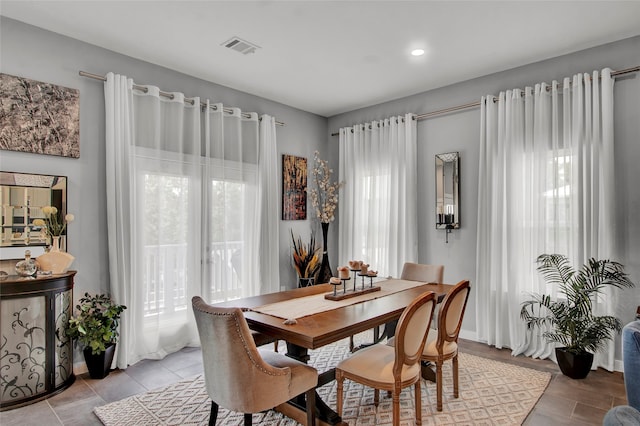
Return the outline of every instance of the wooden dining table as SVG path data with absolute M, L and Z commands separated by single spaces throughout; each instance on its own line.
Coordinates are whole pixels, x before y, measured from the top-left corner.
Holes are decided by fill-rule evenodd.
M 310 360 L 308 351 L 327 345 L 398 319 L 405 308 L 417 297 L 425 292 L 434 291 L 440 301 L 453 286 L 449 284 L 441 284 L 423 283 L 411 288 L 369 300 L 297 318 L 293 321 L 287 321 L 280 317 L 258 312 L 252 309 L 279 302 L 332 292 L 334 287 L 329 284 L 324 284 L 233 300 L 214 304 L 221 307 L 239 307 L 243 309 L 245 317 L 251 329 L 265 334 L 286 342 L 288 356 L 306 363 Z M 284 414 L 301 423 L 306 421 L 304 394 L 286 404 L 276 408 Z M 317 416 L 318 422 L 332 425 L 344 423 L 338 414 L 318 397 L 316 398 Z M 318 386 L 322 386 L 335 379 L 335 369 L 319 373 Z

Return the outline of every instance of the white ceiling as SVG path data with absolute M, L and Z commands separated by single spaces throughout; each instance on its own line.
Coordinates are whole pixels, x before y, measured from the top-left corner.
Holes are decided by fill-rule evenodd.
M 15 1 L 1 0 L 0 11 L 2 15 L 181 72 L 327 117 L 371 105 L 640 34 L 640 1 L 302 1 Z M 261 46 L 256 53 L 245 56 L 220 45 L 234 35 Z M 428 52 L 421 58 L 410 57 L 409 52 L 418 46 Z

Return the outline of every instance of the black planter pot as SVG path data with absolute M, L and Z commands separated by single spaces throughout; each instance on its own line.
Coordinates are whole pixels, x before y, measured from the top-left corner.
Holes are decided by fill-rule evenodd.
M 114 357 L 116 344 L 112 343 L 106 346 L 106 350 L 104 352 L 95 355 L 90 352 L 92 352 L 90 347 L 86 347 L 83 351 L 86 364 L 91 378 L 94 379 L 102 379 L 109 374 L 112 362 Z
M 576 354 L 566 351 L 566 348 L 556 348 L 555 350 L 557 362 L 560 369 L 563 374 L 573 379 L 584 379 L 588 374 L 591 369 L 594 357 L 593 353 L 583 352 L 579 354 Z

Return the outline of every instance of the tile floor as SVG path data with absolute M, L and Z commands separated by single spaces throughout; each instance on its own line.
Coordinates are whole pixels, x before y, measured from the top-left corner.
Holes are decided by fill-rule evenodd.
M 142 392 L 167 385 L 203 372 L 200 349 L 186 348 L 159 361 L 144 360 L 124 370 L 114 370 L 104 380 L 92 380 L 86 375 L 79 376 L 70 388 L 50 398 L 21 408 L 0 412 L 0 425 L 5 426 L 38 426 L 61 425 L 70 426 L 101 425 L 101 421 L 92 413 L 93 408 Z M 601 369 L 591 372 L 585 380 L 572 380 L 561 374 L 554 363 L 522 357 L 512 358 L 508 350 L 501 350 L 474 342 L 460 341 L 462 351 L 553 373 L 550 384 L 524 424 L 528 426 L 549 425 L 601 425 L 604 414 L 612 406 L 626 403 L 623 377 L 621 373 L 610 373 Z

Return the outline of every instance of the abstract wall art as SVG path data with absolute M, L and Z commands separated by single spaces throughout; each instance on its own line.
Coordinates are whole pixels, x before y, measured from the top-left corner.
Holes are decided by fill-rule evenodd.
M 79 90 L 0 73 L 0 149 L 7 150 L 79 158 Z
M 282 160 L 283 175 L 282 216 L 282 220 L 306 220 L 307 216 L 307 159 L 303 157 L 298 157 L 291 155 L 284 154 Z

